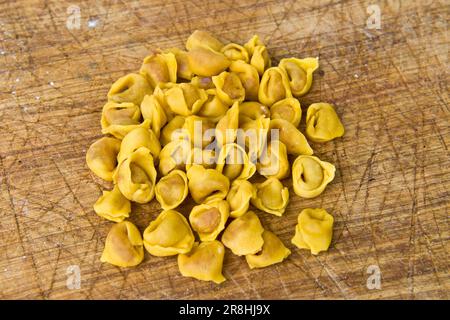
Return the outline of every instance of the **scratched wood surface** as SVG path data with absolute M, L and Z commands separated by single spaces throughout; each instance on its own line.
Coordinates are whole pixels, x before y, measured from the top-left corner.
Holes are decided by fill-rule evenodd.
M 40 1 L 0 1 L 0 298 L 41 299 L 195 299 L 199 298 L 350 299 L 380 298 L 407 299 L 449 299 L 449 252 L 450 131 L 449 127 L 447 6 L 444 1 L 209 1 Z M 264 226 L 279 235 L 293 252 L 283 264 L 251 272 L 243 259 L 226 252 L 224 271 L 227 281 L 220 286 L 182 277 L 178 272 L 176 258 L 156 258 L 147 254 L 143 263 L 137 268 L 121 269 L 99 261 L 105 237 L 112 223 L 97 217 L 91 207 L 107 184 L 96 178 L 87 170 L 84 158 L 87 147 L 100 136 L 100 113 L 109 87 L 116 78 L 138 69 L 143 56 L 156 47 L 182 46 L 188 35 L 196 29 L 206 29 L 229 41 L 243 42 L 256 32 L 264 39 L 274 60 L 290 56 L 320 56 L 320 65 L 312 90 L 302 101 L 304 108 L 311 103 L 323 101 L 334 103 L 346 129 L 346 137 L 324 144 L 313 144 L 318 157 L 337 165 L 337 177 L 320 197 L 308 200 L 297 198 L 292 191 L 287 213 L 282 218 L 260 213 Z M 333 243 L 329 252 L 315 257 L 290 245 L 298 212 L 304 207 L 323 207 L 333 214 L 336 220 Z M 132 220 L 142 231 L 159 212 L 159 205 L 155 201 L 145 206 L 133 206 Z M 381 30 L 366 27 L 368 4 L 378 4 L 381 10 Z M 69 4 L 79 4 L 81 19 L 80 29 L 67 29 Z M 366 285 L 370 265 L 378 266 L 381 273 L 381 289 L 369 290 Z M 67 287 L 67 269 L 78 265 L 81 272 L 81 288 L 72 290 Z

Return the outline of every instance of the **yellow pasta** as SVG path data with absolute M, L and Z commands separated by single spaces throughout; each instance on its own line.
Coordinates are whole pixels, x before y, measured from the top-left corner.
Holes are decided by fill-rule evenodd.
M 158 168 L 161 175 L 164 176 L 173 170 L 179 169 L 182 170 L 190 158 L 192 148 L 191 144 L 188 140 L 182 139 L 178 139 L 170 142 L 163 147 L 160 153 L 159 163 Z
M 216 170 L 212 169 L 206 169 L 200 165 L 192 165 L 187 172 L 187 175 L 189 183 L 189 190 L 192 197 L 196 203 L 200 204 L 208 201 L 215 200 L 220 200 L 225 198 L 229 190 L 230 183 L 227 177 L 222 174 Z
M 242 131 L 240 133 L 244 133 L 244 142 L 249 151 L 248 152 L 250 159 L 254 160 L 261 155 L 267 142 L 267 137 L 270 127 L 270 119 L 262 116 L 254 120 L 249 120 L 244 122 L 241 126 Z M 242 137 L 238 137 L 238 141 L 242 141 Z
M 258 217 L 253 211 L 248 211 L 247 213 L 235 219 L 228 225 L 223 234 L 221 239 L 224 246 L 230 249 L 234 254 L 239 256 L 246 255 L 255 254 L 262 249 L 264 241 L 262 235 L 264 230 Z
M 174 210 L 167 210 L 160 213 L 158 217 L 153 221 L 149 225 L 145 230 L 143 236 L 143 241 L 145 249 L 151 254 L 155 256 L 168 256 L 187 253 L 192 249 L 195 239 L 190 226 L 185 217 L 180 213 Z
M 152 93 L 152 89 L 148 82 L 142 75 L 138 74 L 131 73 L 118 79 L 111 87 L 108 93 L 108 99 L 115 102 L 120 103 L 127 102 L 132 103 L 139 106 L 144 96 Z
M 212 81 L 212 77 L 208 76 L 209 77 L 193 76 L 190 83 L 195 86 L 199 88 L 207 90 L 210 89 L 214 89 L 215 87 L 213 82 Z
M 163 146 L 167 145 L 170 142 L 184 137 L 183 132 L 181 131 L 184 125 L 185 121 L 185 117 L 177 115 L 178 116 L 173 117 L 163 128 L 161 131 L 160 141 Z
M 319 66 L 318 58 L 307 58 L 303 59 L 293 58 L 286 58 L 280 60 L 279 67 L 286 71 L 288 75 L 291 90 L 292 94 L 296 97 L 302 96 L 308 92 L 311 86 L 313 79 L 313 73 Z
M 186 42 L 186 49 L 190 51 L 191 50 L 195 48 L 201 47 L 208 48 L 215 51 L 220 51 L 224 45 L 221 41 L 216 38 L 209 33 L 205 31 L 200 30 L 196 30 L 189 36 Z
M 208 99 L 203 105 L 201 109 L 199 110 L 198 115 L 203 117 L 215 123 L 217 123 L 226 113 L 229 109 L 229 106 L 221 100 L 217 94 L 217 89 L 208 89 L 206 91 L 208 95 Z
M 323 209 L 315 209 L 309 208 L 301 211 L 298 217 L 298 223 L 295 229 L 295 235 L 292 240 L 292 243 L 301 249 L 306 249 L 310 250 L 312 254 L 316 255 L 322 251 L 327 251 L 332 240 L 333 228 L 333 223 L 334 221 L 333 216 Z
M 278 129 L 279 139 L 286 146 L 288 154 L 297 155 L 312 155 L 313 151 L 308 142 L 304 136 L 293 124 L 286 120 L 278 118 L 280 119 L 274 119 L 270 121 L 270 129 Z
M 237 74 L 231 72 L 224 71 L 218 75 L 211 78 L 215 86 L 218 97 L 226 104 L 230 106 L 235 102 L 240 102 L 244 101 L 245 97 L 245 90 L 242 84 L 240 79 Z
M 292 176 L 294 192 L 299 196 L 305 198 L 312 198 L 317 196 L 322 193 L 328 184 L 334 179 L 335 173 L 335 167 L 330 163 L 321 160 L 314 156 L 306 156 L 302 155 L 297 157 L 292 166 Z
M 102 110 L 101 124 L 102 128 L 102 133 L 106 134 L 110 134 L 114 136 L 119 139 L 121 139 L 130 131 L 140 125 L 141 115 L 140 110 L 138 106 L 132 103 L 118 103 L 110 101 L 105 104 Z
M 159 141 L 153 132 L 153 131 L 143 128 L 139 127 L 131 131 L 124 137 L 120 146 L 120 150 L 117 156 L 117 159 L 119 163 L 121 162 L 140 147 L 146 147 L 152 154 L 153 158 L 157 159 L 161 150 L 161 146 Z
M 180 170 L 174 170 L 159 180 L 155 187 L 155 192 L 156 198 L 159 203 L 164 210 L 174 209 L 180 205 L 186 198 L 188 194 L 188 183 L 186 173 Z
M 261 268 L 269 266 L 281 262 L 289 256 L 291 252 L 288 248 L 286 248 L 280 239 L 273 233 L 267 230 L 266 229 L 262 235 L 264 242 L 262 249 L 259 253 L 251 255 L 246 255 L 246 260 L 248 264 L 251 269 L 257 268 Z
M 170 52 L 174 54 L 176 60 L 177 66 L 177 78 L 183 79 L 186 80 L 191 80 L 193 76 L 192 70 L 190 69 L 188 59 L 188 54 L 187 52 L 174 47 L 167 50 L 167 52 Z
M 208 48 L 200 47 L 196 47 L 188 52 L 188 57 L 189 67 L 194 74 L 204 77 L 208 77 L 216 75 L 220 73 L 228 68 L 230 64 L 230 60 L 223 54 L 219 52 L 212 50 Z
M 208 98 L 205 90 L 199 88 L 189 83 L 181 83 L 168 89 L 165 93 L 166 100 L 168 105 L 172 112 L 178 115 L 187 116 L 197 113 L 201 108 Z
M 256 167 L 254 163 L 250 161 L 245 149 L 238 145 L 239 144 L 231 143 L 223 146 L 220 151 L 217 160 L 216 170 L 224 175 L 231 181 L 236 180 L 246 180 L 253 176 L 256 171 Z
M 186 171 L 188 171 L 191 166 L 195 164 L 203 166 L 206 169 L 211 169 L 215 168 L 217 161 L 217 156 L 214 149 L 202 149 L 194 147 L 192 150 L 188 163 L 186 163 Z
M 293 124 L 296 128 L 300 124 L 302 113 L 300 102 L 295 98 L 286 98 L 273 104 L 270 108 L 270 114 L 272 119 L 278 119 L 278 118 L 286 120 Z
M 242 46 L 238 44 L 234 43 L 229 43 L 222 48 L 221 51 L 229 60 L 234 61 L 238 61 L 249 62 L 249 55 L 247 50 Z
M 288 77 L 285 71 L 279 67 L 271 67 L 265 71 L 261 79 L 258 94 L 259 101 L 263 104 L 270 107 L 275 103 L 286 98 L 292 97 Z
M 240 80 L 245 91 L 245 100 L 256 101 L 258 100 L 258 96 L 259 84 L 260 81 L 259 76 L 257 69 L 253 66 L 241 60 L 237 60 L 232 62 L 229 67 L 230 71 L 238 76 Z
M 86 156 L 86 161 L 87 165 L 92 172 L 99 177 L 107 181 L 112 181 L 112 178 L 117 165 L 117 156 L 119 152 L 121 144 L 121 141 L 117 139 L 109 137 L 102 137 L 91 145 L 87 151 Z
M 146 79 L 150 85 L 154 88 L 161 83 L 167 83 L 169 82 L 176 83 L 177 77 L 177 61 L 174 54 L 170 52 L 164 53 L 156 53 L 151 55 L 144 58 L 143 63 L 141 67 L 140 72 Z
M 224 228 L 229 216 L 229 205 L 226 201 L 222 200 L 214 200 L 209 202 L 195 206 L 193 208 L 190 213 L 189 217 L 189 221 L 191 225 L 193 230 L 197 232 L 201 241 L 212 241 L 216 239 L 218 235 Z
M 288 188 L 283 186 L 283 185 L 278 179 L 274 178 L 269 178 L 262 183 L 258 183 L 254 184 L 255 192 L 251 200 L 252 205 L 261 210 L 265 212 L 273 214 L 277 216 L 282 216 L 286 208 L 289 201 L 289 193 Z
M 245 101 L 239 105 L 239 126 L 241 126 L 245 123 L 252 120 L 256 120 L 262 117 L 267 118 L 271 117 L 270 116 L 270 109 L 260 103 L 255 101 Z
M 114 183 L 117 184 L 122 194 L 129 200 L 140 203 L 146 203 L 152 200 L 154 196 L 154 188 L 157 174 L 154 166 L 153 159 L 150 150 L 145 147 L 140 147 L 129 155 L 129 156 L 120 163 L 113 177 Z
M 224 117 L 220 119 L 216 126 L 215 135 L 216 133 L 216 141 L 219 147 L 228 143 L 232 143 L 235 141 L 239 124 L 239 103 L 235 102 L 231 108 L 227 111 Z
M 203 148 L 210 144 L 214 138 L 214 134 L 213 134 L 215 126 L 213 122 L 209 121 L 208 119 L 193 115 L 186 117 L 183 127 L 191 144 L 195 145 L 195 147 L 199 147 Z M 211 134 L 208 135 L 206 134 L 208 130 L 211 130 Z
M 318 142 L 325 142 L 344 135 L 344 127 L 341 122 L 332 105 L 325 103 L 315 103 L 310 105 L 307 111 L 306 122 L 306 134 L 311 141 Z
M 271 61 L 267 50 L 265 46 L 261 45 L 257 45 L 254 49 L 250 62 L 251 65 L 255 67 L 259 74 L 259 75 L 263 75 L 263 74 L 267 69 L 271 67 Z
M 254 52 L 256 46 L 264 46 L 263 42 L 260 40 L 258 35 L 254 35 L 245 45 L 244 43 L 244 47 L 248 52 L 250 57 L 251 56 L 252 56 Z
M 246 213 L 249 207 L 250 201 L 254 193 L 254 189 L 252 183 L 246 180 L 234 180 L 228 193 L 226 200 L 228 201 L 230 208 L 230 216 L 233 218 L 237 218 L 241 216 Z
M 111 191 L 103 191 L 103 195 L 98 199 L 94 205 L 94 211 L 100 216 L 111 221 L 120 222 L 128 218 L 131 211 L 131 205 L 129 200 L 122 195 L 116 184 Z
M 159 90 L 162 90 L 157 86 L 154 94 L 145 96 L 141 104 L 140 108 L 144 119 L 148 119 L 150 123 L 151 130 L 153 131 L 157 138 L 159 138 L 161 129 L 169 120 L 169 116 L 166 110 L 167 109 L 155 93 Z
M 273 177 L 281 180 L 288 177 L 290 173 L 290 166 L 288 158 L 286 146 L 281 141 L 277 140 L 272 140 L 263 151 L 260 157 L 256 166 L 259 173 L 267 178 Z
M 135 266 L 141 263 L 144 257 L 143 243 L 141 235 L 138 229 L 130 222 L 124 221 L 113 225 L 108 234 L 105 242 L 105 246 L 101 258 L 100 257 L 101 262 L 106 262 L 119 267 L 130 267 Z
M 209 242 L 195 243 L 190 253 L 178 255 L 178 265 L 180 273 L 184 276 L 193 278 L 204 281 L 212 281 L 219 284 L 226 280 L 222 274 L 222 270 L 225 251 L 224 245 L 218 241 L 214 240 Z

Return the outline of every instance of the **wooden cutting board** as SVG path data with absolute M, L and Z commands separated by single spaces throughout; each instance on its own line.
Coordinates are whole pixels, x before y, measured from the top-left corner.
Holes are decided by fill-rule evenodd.
M 45 299 L 156 299 L 203 298 L 340 299 L 391 298 L 400 299 L 449 299 L 449 211 L 450 165 L 449 152 L 448 39 L 445 1 L 307 1 L 195 1 L 92 1 L 79 5 L 80 27 L 68 29 L 67 22 L 77 14 L 77 7 L 68 7 L 73 1 L 3 1 L 0 5 L 0 175 L 0 298 Z M 313 144 L 316 155 L 337 166 L 337 176 L 321 196 L 308 200 L 297 197 L 290 186 L 291 198 L 286 215 L 280 218 L 259 212 L 263 225 L 277 234 L 292 251 L 292 255 L 282 264 L 258 270 L 249 270 L 244 259 L 227 252 L 224 265 L 225 284 L 217 285 L 182 277 L 178 271 L 175 257 L 157 258 L 147 254 L 143 263 L 136 268 L 122 269 L 99 262 L 106 235 L 112 223 L 98 217 L 91 207 L 103 190 L 111 186 L 89 173 L 84 158 L 87 147 L 100 136 L 100 114 L 110 85 L 117 78 L 139 68 L 141 61 L 152 49 L 183 45 L 186 38 L 194 29 L 205 29 L 227 40 L 242 43 L 257 33 L 267 45 L 275 63 L 284 57 L 320 56 L 320 65 L 311 92 L 301 100 L 304 112 L 312 102 L 329 102 L 334 104 L 346 128 L 345 137 L 325 144 Z M 334 238 L 329 252 L 315 256 L 290 244 L 298 212 L 307 207 L 324 207 L 335 216 Z M 146 206 L 133 206 L 132 220 L 142 231 L 161 209 L 154 200 Z M 377 3 L 380 10 L 381 28 L 367 20 L 378 13 L 370 3 Z M 379 271 L 382 288 L 373 288 L 370 276 Z M 80 289 L 71 281 L 78 267 L 80 272 Z M 179 210 L 188 213 L 189 204 Z

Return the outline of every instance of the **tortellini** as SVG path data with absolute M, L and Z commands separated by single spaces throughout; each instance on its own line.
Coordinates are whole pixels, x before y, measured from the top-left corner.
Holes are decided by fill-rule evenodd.
M 158 158 L 161 150 L 160 142 L 151 130 L 139 127 L 131 131 L 124 137 L 120 146 L 120 150 L 117 156 L 117 159 L 119 163 L 121 162 L 140 147 L 146 147 L 150 152 L 154 158 Z
M 313 151 L 305 137 L 293 124 L 286 120 L 278 118 L 280 119 L 274 119 L 270 121 L 270 129 L 278 129 L 279 140 L 285 144 L 288 154 L 297 155 L 312 155 Z
M 195 86 L 199 88 L 207 90 L 210 89 L 214 89 L 215 87 L 211 77 L 193 76 L 190 83 Z
M 182 139 L 178 139 L 170 142 L 163 147 L 160 153 L 158 168 L 161 175 L 164 176 L 173 170 L 179 169 L 183 169 L 186 165 L 190 158 L 192 148 L 191 144 L 188 140 Z
M 227 69 L 230 65 L 230 61 L 225 55 L 221 53 L 208 48 L 202 47 L 196 47 L 188 52 L 188 57 L 189 67 L 192 72 L 197 75 L 205 77 L 208 77 L 216 75 Z
M 261 268 L 269 266 L 281 262 L 289 256 L 291 252 L 288 248 L 286 248 L 280 239 L 273 233 L 267 230 L 265 230 L 262 235 L 264 242 L 263 246 L 261 251 L 256 254 L 250 255 L 246 255 L 246 260 L 248 264 L 251 269 L 256 268 Z
M 285 71 L 279 67 L 271 67 L 265 71 L 261 79 L 258 94 L 259 101 L 263 104 L 270 107 L 275 103 L 286 98 L 292 97 L 288 77 Z
M 175 57 L 177 65 L 177 77 L 183 79 L 187 80 L 191 80 L 193 76 L 192 70 L 190 69 L 188 59 L 188 53 L 185 51 L 181 50 L 177 48 L 171 48 L 166 51 L 173 53 Z
M 237 218 L 245 214 L 249 207 L 250 201 L 254 194 L 254 189 L 252 183 L 246 180 L 236 180 L 232 183 L 226 199 L 228 201 L 230 208 L 230 216 L 233 218 Z
M 155 187 L 155 193 L 157 201 L 161 204 L 162 209 L 167 210 L 173 209 L 177 207 L 184 201 L 188 194 L 188 183 L 186 173 L 180 170 L 173 170 L 168 174 L 161 178 L 158 182 Z
M 209 130 L 213 131 L 215 127 L 214 123 L 205 118 L 193 115 L 186 117 L 183 126 L 183 128 L 187 137 L 193 146 L 204 148 L 213 141 L 214 135 L 212 134 L 206 134 Z
M 189 215 L 189 220 L 193 230 L 197 232 L 201 241 L 211 241 L 215 240 L 218 235 L 224 228 L 229 216 L 229 205 L 227 201 L 221 200 L 215 200 L 200 205 L 194 206 Z
M 260 157 L 256 166 L 259 173 L 267 178 L 272 177 L 279 179 L 283 179 L 289 176 L 290 172 L 290 166 L 288 158 L 286 146 L 281 141 L 277 140 L 272 140 L 263 151 Z
M 288 74 L 289 82 L 292 94 L 296 97 L 302 96 L 308 92 L 311 86 L 313 78 L 313 72 L 319 67 L 318 58 L 307 58 L 303 59 L 293 58 L 285 58 L 280 60 L 279 66 Z
M 333 164 L 321 160 L 314 156 L 308 156 L 302 155 L 297 157 L 292 166 L 292 176 L 294 192 L 299 196 L 305 198 L 312 198 L 317 196 L 322 193 L 327 185 L 334 179 L 335 173 L 335 168 Z
M 261 117 L 266 118 L 270 118 L 270 109 L 258 102 L 252 101 L 248 101 L 241 103 L 239 106 L 239 126 L 241 127 L 248 121 L 260 119 Z
M 270 108 L 270 114 L 272 119 L 276 119 L 280 118 L 288 121 L 296 127 L 300 124 L 302 113 L 300 102 L 295 98 L 286 98 L 273 104 Z
M 196 203 L 200 204 L 208 201 L 215 200 L 220 200 L 225 198 L 228 193 L 230 184 L 228 178 L 216 170 L 214 169 L 206 169 L 202 166 L 196 164 L 191 166 L 187 172 L 187 175 L 189 183 L 189 190 L 192 197 Z
M 258 217 L 253 211 L 248 211 L 247 213 L 235 219 L 228 225 L 223 234 L 221 239 L 224 246 L 230 249 L 234 254 L 239 256 L 255 254 L 262 249 L 264 241 L 262 235 L 264 230 Z
M 141 235 L 138 229 L 131 222 L 123 221 L 113 225 L 107 236 L 104 249 L 100 259 L 102 262 L 106 262 L 119 267 L 130 267 L 135 266 L 141 263 L 144 257 L 143 243 Z
M 245 135 L 243 138 L 239 136 L 237 137 L 238 141 L 244 139 L 245 146 L 249 149 L 248 153 L 251 160 L 254 161 L 257 157 L 261 156 L 267 143 L 271 120 L 265 117 L 259 117 L 258 119 L 245 121 L 241 126 L 242 131 L 239 132 Z
M 111 221 L 120 222 L 129 217 L 129 213 L 131 212 L 131 205 L 129 200 L 123 196 L 117 186 L 116 184 L 111 191 L 103 191 L 103 195 L 98 199 L 94 205 L 94 211 L 100 216 Z
M 253 66 L 241 60 L 237 60 L 232 62 L 229 67 L 230 71 L 238 76 L 240 80 L 245 91 L 245 99 L 248 100 L 254 101 L 258 100 L 258 96 L 259 84 L 260 81 L 259 76 L 257 69 Z
M 250 161 L 248 156 L 244 148 L 234 143 L 230 143 L 232 144 L 227 144 L 222 147 L 218 156 L 216 170 L 223 174 L 231 181 L 238 179 L 242 179 L 246 180 L 253 176 L 256 171 L 256 167 L 254 163 Z
M 301 249 L 306 249 L 310 250 L 312 254 L 316 255 L 322 251 L 327 251 L 332 239 L 334 218 L 326 210 L 317 208 L 315 209 L 309 208 L 301 211 L 298 217 L 298 223 L 295 229 L 295 235 L 292 240 L 292 243 Z
M 174 54 L 170 52 L 164 53 L 158 53 L 150 55 L 145 58 L 141 67 L 140 72 L 147 80 L 150 85 L 154 88 L 161 83 L 166 83 L 170 82 L 175 83 L 177 79 L 177 61 Z
M 218 75 L 211 77 L 216 89 L 218 97 L 226 104 L 231 106 L 235 102 L 240 102 L 244 101 L 245 97 L 245 90 L 242 84 L 240 79 L 237 74 L 230 72 L 224 71 Z
M 250 64 L 256 68 L 260 76 L 263 74 L 265 70 L 271 66 L 271 62 L 266 48 L 257 35 L 255 35 L 244 45 L 251 57 Z
M 168 256 L 187 253 L 191 251 L 195 239 L 190 226 L 185 217 L 180 213 L 174 210 L 167 210 L 160 213 L 158 217 L 153 221 L 149 225 L 145 230 L 143 236 L 143 241 L 145 249 L 151 254 L 155 256 Z
M 107 181 L 113 181 L 113 175 L 117 165 L 117 156 L 119 152 L 121 144 L 121 141 L 115 138 L 109 137 L 102 137 L 91 145 L 87 151 L 86 156 L 86 162 L 89 168 L 94 174 L 103 179 Z
M 278 179 L 274 178 L 269 178 L 263 182 L 255 184 L 255 192 L 250 202 L 257 208 L 265 212 L 273 214 L 277 216 L 282 216 L 286 208 L 289 201 L 289 193 L 288 188 L 283 186 L 283 185 Z
M 118 185 L 121 193 L 129 200 L 140 203 L 146 203 L 152 200 L 154 196 L 154 191 L 157 174 L 154 165 L 153 158 L 149 149 L 145 147 L 140 147 L 129 155 L 127 158 L 120 163 L 113 177 L 114 182 Z
M 178 266 L 181 274 L 186 277 L 192 277 L 199 280 L 208 281 L 212 281 L 219 284 L 226 280 L 222 274 L 222 270 L 225 251 L 224 246 L 219 241 L 216 240 L 208 242 L 195 243 L 192 249 L 189 253 L 178 255 Z
M 221 51 L 228 59 L 234 61 L 238 61 L 249 62 L 249 55 L 247 50 L 242 46 L 238 44 L 234 43 L 229 43 L 222 48 Z
M 155 88 L 154 94 L 145 96 L 141 104 L 140 108 L 144 119 L 148 119 L 150 123 L 150 126 L 155 135 L 159 138 L 161 129 L 169 120 L 169 116 L 164 105 L 161 101 L 161 98 L 159 98 L 157 93 L 162 90 L 158 87 Z M 161 92 L 159 95 L 162 95 L 164 98 L 164 93 Z
M 203 166 L 206 169 L 210 169 L 215 168 L 217 161 L 217 157 L 216 153 L 214 149 L 202 149 L 194 147 L 192 150 L 191 155 L 187 164 L 186 165 L 186 171 L 188 171 L 191 166 L 195 164 Z
M 239 126 L 239 103 L 235 102 L 231 108 L 227 111 L 224 117 L 220 119 L 216 126 L 215 135 L 216 133 L 216 141 L 219 146 L 222 146 L 229 143 L 233 143 L 235 141 L 237 134 L 237 130 Z
M 120 103 L 127 102 L 132 103 L 139 106 L 144 96 L 152 93 L 152 89 L 146 79 L 141 75 L 132 73 L 118 79 L 111 87 L 108 93 L 108 99 L 115 102 Z
M 216 38 L 209 33 L 201 30 L 196 30 L 189 36 L 186 42 L 186 49 L 190 51 L 191 50 L 195 48 L 202 47 L 208 48 L 215 51 L 221 51 L 221 50 L 224 45 L 221 41 Z
M 189 83 L 180 83 L 168 89 L 165 93 L 167 103 L 172 112 L 179 115 L 186 116 L 192 115 L 197 113 L 201 108 L 208 98 L 205 90 L 198 88 L 193 85 Z
M 119 139 L 121 139 L 129 132 L 137 127 L 141 126 L 140 124 L 141 114 L 140 110 L 138 106 L 132 103 L 118 103 L 110 101 L 104 105 L 102 112 L 101 124 L 102 128 L 102 133 L 106 134 L 110 134 L 114 136 Z M 145 126 L 149 126 L 149 123 L 146 123 Z
M 306 133 L 309 139 L 315 142 L 325 142 L 344 135 L 344 128 L 341 122 L 332 105 L 325 103 L 315 103 L 310 105 L 307 111 L 306 122 Z
M 198 111 L 197 115 L 208 119 L 211 121 L 216 123 L 225 115 L 229 108 L 229 106 L 220 99 L 217 93 L 217 89 L 210 89 L 206 90 L 208 95 L 207 101 L 203 104 L 202 108 Z
M 178 116 L 173 117 L 164 127 L 161 131 L 160 141 L 163 146 L 167 145 L 170 141 L 176 140 L 180 138 L 183 138 L 183 133 L 181 130 L 184 125 L 185 121 L 185 117 L 176 115 Z

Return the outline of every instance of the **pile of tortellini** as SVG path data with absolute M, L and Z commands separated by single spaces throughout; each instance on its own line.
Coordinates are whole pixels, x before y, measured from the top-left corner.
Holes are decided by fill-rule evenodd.
M 291 252 L 274 233 L 264 228 L 255 212 L 250 209 L 250 205 L 264 212 L 278 216 L 283 216 L 289 201 L 289 190 L 281 181 L 292 176 L 294 192 L 300 197 L 309 198 L 318 196 L 334 178 L 336 167 L 315 157 L 307 139 L 316 142 L 329 141 L 344 134 L 344 128 L 332 105 L 325 103 L 315 103 L 309 106 L 306 115 L 306 138 L 298 128 L 303 114 L 298 98 L 309 92 L 313 79 L 313 73 L 318 67 L 318 58 L 286 58 L 281 60 L 278 66 L 272 66 L 267 49 L 257 36 L 252 37 L 244 46 L 234 43 L 225 44 L 205 31 L 195 31 L 186 41 L 186 50 L 175 48 L 160 50 L 145 58 L 139 72 L 129 74 L 117 80 L 108 92 L 108 101 L 102 109 L 101 125 L 104 136 L 90 146 L 86 156 L 87 165 L 96 176 L 114 183 L 112 190 L 104 192 L 94 205 L 95 213 L 115 223 L 108 234 L 101 260 L 120 267 L 136 266 L 143 261 L 144 249 L 156 257 L 178 255 L 178 267 L 183 276 L 220 283 L 226 280 L 221 271 L 226 247 L 239 256 L 244 256 L 250 268 L 261 268 L 283 261 Z M 323 209 L 305 209 L 299 215 L 292 243 L 315 254 L 328 249 L 332 237 L 333 217 Z M 155 197 L 163 211 L 142 233 L 128 220 L 131 209 L 130 202 L 149 203 Z M 189 195 L 196 204 L 191 211 L 182 213 L 176 210 Z M 262 133 L 256 137 L 239 139 L 239 133 L 249 131 Z M 256 173 L 265 179 L 260 183 L 249 182 Z M 215 134 L 204 134 L 195 138 L 199 128 L 203 134 L 211 130 Z M 291 167 L 288 154 L 295 158 Z M 276 140 L 269 132 L 277 132 Z

